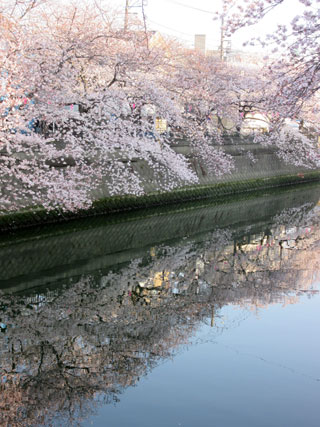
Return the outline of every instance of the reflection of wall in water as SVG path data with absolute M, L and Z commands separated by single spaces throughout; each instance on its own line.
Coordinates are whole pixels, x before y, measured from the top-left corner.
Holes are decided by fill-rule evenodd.
M 255 225 L 258 233 L 268 226 L 273 217 L 288 208 L 305 205 L 305 213 L 318 201 L 319 194 L 317 186 L 306 189 L 285 191 L 252 199 L 242 198 L 212 205 L 205 202 L 187 209 L 185 205 L 176 211 L 159 214 L 158 210 L 148 217 L 128 218 L 124 217 L 107 219 L 102 217 L 88 220 L 79 225 L 72 223 L 59 227 L 25 233 L 4 241 L 0 240 L 0 281 L 2 288 L 23 289 L 30 288 L 60 280 L 64 282 L 69 278 L 81 275 L 116 264 L 120 264 L 140 255 L 138 252 L 144 251 L 146 247 L 163 243 L 171 245 L 173 239 L 181 239 L 187 236 L 204 241 L 208 233 L 215 229 L 228 227 L 234 229 Z

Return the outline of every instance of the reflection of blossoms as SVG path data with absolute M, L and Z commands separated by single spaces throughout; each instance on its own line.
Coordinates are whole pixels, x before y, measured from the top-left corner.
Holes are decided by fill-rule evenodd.
M 210 323 L 218 335 L 231 325 L 215 323 L 220 308 L 228 304 L 256 309 L 274 303 L 296 303 L 301 295 L 314 295 L 313 283 L 319 278 L 319 225 L 316 220 L 320 210 L 314 208 L 307 217 L 312 221 L 308 233 L 294 225 L 301 210 L 287 210 L 283 217 L 286 222 L 279 225 L 280 216 L 268 228 L 245 234 L 238 229 L 216 230 L 200 241 L 188 239 L 176 244 L 153 247 L 129 263 L 116 266 L 110 271 L 100 270 L 93 274 L 83 276 L 67 286 L 47 291 L 36 290 L 25 294 L 3 296 L 1 300 L 0 317 L 2 331 L 0 337 L 2 392 L 1 423 L 15 425 L 32 424 L 48 424 L 60 416 L 59 425 L 75 423 L 103 399 L 108 403 L 116 402 L 126 388 L 134 385 L 164 359 L 171 357 L 192 339 L 202 322 Z M 296 234 L 295 251 L 281 246 L 284 224 Z M 309 271 L 304 269 L 308 259 Z M 310 207 L 304 205 L 302 212 Z
M 292 226 L 301 227 L 311 225 L 318 220 L 318 208 L 310 209 L 313 205 L 309 202 L 298 208 L 289 208 L 284 210 L 273 218 L 273 223 L 276 225 L 286 225 L 287 227 Z

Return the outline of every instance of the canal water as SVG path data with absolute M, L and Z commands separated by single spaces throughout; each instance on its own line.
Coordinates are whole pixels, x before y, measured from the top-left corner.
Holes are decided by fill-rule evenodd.
M 217 201 L 210 200 L 135 213 L 93 218 L 35 229 L 5 232 L 0 238 L 0 279 L 1 287 L 0 310 L 0 426 L 102 426 L 177 427 L 320 426 L 320 293 L 320 187 L 316 185 L 305 186 Z

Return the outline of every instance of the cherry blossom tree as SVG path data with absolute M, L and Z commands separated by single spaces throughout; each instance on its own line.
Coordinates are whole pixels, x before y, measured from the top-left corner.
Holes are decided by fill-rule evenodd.
M 251 39 L 251 44 L 256 44 L 268 50 L 270 56 L 268 65 L 264 71 L 264 77 L 268 88 L 265 92 L 262 108 L 267 111 L 275 113 L 272 118 L 274 135 L 268 138 L 267 143 L 274 144 L 280 148 L 279 153 L 284 159 L 298 165 L 313 167 L 319 167 L 319 149 L 307 138 L 289 129 L 283 129 L 283 120 L 287 118 L 295 119 L 313 115 L 314 120 L 318 120 L 317 113 L 318 105 L 312 105 L 319 90 L 320 75 L 319 70 L 319 28 L 318 18 L 320 11 L 318 0 L 298 0 L 304 7 L 304 14 L 296 16 L 288 25 L 278 25 L 276 31 L 264 38 Z M 233 33 L 244 27 L 254 25 L 265 17 L 269 13 L 283 3 L 290 4 L 285 0 L 257 0 L 247 1 L 235 0 L 231 1 L 223 0 L 223 14 L 229 33 Z M 260 143 L 263 138 L 259 137 Z
M 0 203 L 0 210 L 4 211 L 39 206 L 49 209 L 58 208 L 71 211 L 91 206 L 92 200 L 106 195 L 143 194 L 151 188 L 166 191 L 198 182 L 198 178 L 187 157 L 177 154 L 172 145 L 179 133 L 190 142 L 194 158 L 199 158 L 209 172 L 219 177 L 234 170 L 233 160 L 216 143 L 224 144 L 222 135 L 232 132 L 223 120 L 227 117 L 240 126 L 239 103 L 254 92 L 254 101 L 268 112 L 281 92 L 284 100 L 278 102 L 281 118 L 297 114 L 298 103 L 287 102 L 292 85 L 284 80 L 285 63 L 278 69 L 271 67 L 262 80 L 257 73 L 237 69 L 229 64 L 188 51 L 174 42 L 152 43 L 152 33 L 147 31 L 145 22 L 122 28 L 117 15 L 104 10 L 91 2 L 83 2 L 79 5 L 68 3 L 62 8 L 55 7 L 54 1 L 37 1 L 7 0 L 0 12 L 1 26 L 1 95 L 0 164 L 2 181 Z M 296 143 L 293 149 L 282 143 L 279 152 L 286 160 L 305 165 L 309 163 L 304 154 L 311 151 L 312 167 L 319 165 L 315 147 L 306 136 L 304 144 Z M 155 127 L 157 117 L 167 124 L 167 131 L 163 132 Z M 277 78 L 266 90 L 266 84 L 276 72 Z M 276 138 L 270 138 L 263 143 L 278 143 Z M 308 93 L 316 93 L 308 85 Z M 244 13 L 244 23 L 250 18 Z
M 14 210 L 29 205 L 40 205 L 49 209 L 59 207 L 70 210 L 86 207 L 91 204 L 93 193 L 103 182 L 109 194 L 144 194 L 144 183 L 132 164 L 140 158 L 152 172 L 151 180 L 158 184 L 158 190 L 170 190 L 177 186 L 197 182 L 197 177 L 185 157 L 176 153 L 170 146 L 168 135 L 156 131 L 154 127 L 155 114 L 168 122 L 169 127 L 181 127 L 192 140 L 193 148 L 218 176 L 232 169 L 232 161 L 223 151 L 212 148 L 206 127 L 198 125 L 207 118 L 203 111 L 197 121 L 188 120 L 183 112 L 187 91 L 194 92 L 199 82 L 196 69 L 187 77 L 187 62 L 183 63 L 175 51 L 155 46 L 151 50 L 147 41 L 149 36 L 145 31 L 122 31 L 113 20 L 98 10 L 84 4 L 82 8 L 74 5 L 58 10 L 45 8 L 29 14 L 30 19 L 11 20 L 8 14 L 3 16 L 7 25 L 3 38 L 5 42 L 2 52 L 3 83 L 1 144 L 2 148 L 1 166 L 4 185 L 2 191 L 1 208 Z

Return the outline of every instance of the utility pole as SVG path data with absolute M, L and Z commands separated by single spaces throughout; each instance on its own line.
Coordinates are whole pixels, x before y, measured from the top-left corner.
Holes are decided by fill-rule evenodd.
M 142 0 L 141 7 L 142 14 L 143 20 L 144 29 L 146 41 L 147 49 L 149 52 L 149 39 L 147 31 L 147 27 L 146 20 L 145 10 L 144 8 L 146 4 L 145 0 Z
M 137 0 L 134 2 L 131 0 L 126 0 L 125 7 L 124 29 L 125 33 L 128 29 L 129 13 L 129 9 L 136 8 L 140 8 L 141 10 L 142 15 L 145 29 L 146 27 L 146 19 L 144 7 L 147 6 L 147 0 Z
M 224 17 L 222 14 L 221 19 L 221 32 L 220 49 L 220 57 L 221 61 L 224 61 Z
M 129 7 L 129 0 L 126 0 L 125 11 L 124 27 L 124 31 L 126 32 L 128 28 L 128 23 Z

